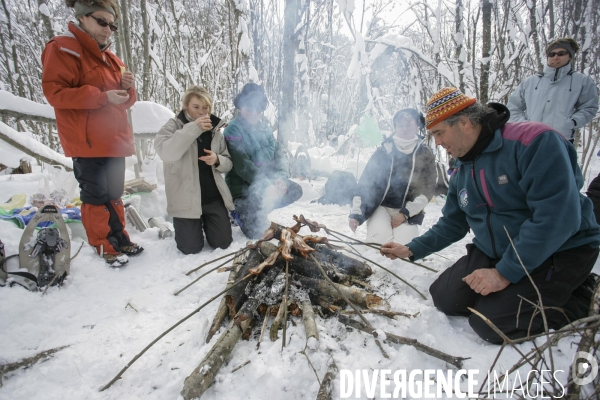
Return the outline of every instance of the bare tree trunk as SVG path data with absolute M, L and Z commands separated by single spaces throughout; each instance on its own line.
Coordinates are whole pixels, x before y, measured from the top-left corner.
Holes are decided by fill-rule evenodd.
M 481 64 L 480 87 L 479 101 L 484 104 L 488 103 L 489 89 L 489 72 L 490 64 L 491 34 L 491 23 L 492 5 L 490 0 L 482 0 L 482 60 Z
M 54 31 L 53 30 L 51 21 L 49 16 L 39 11 L 44 27 L 46 31 L 47 38 L 50 39 L 55 36 L 54 35 Z M 47 8 L 47 0 L 38 0 L 38 11 L 44 4 Z
M 578 39 L 579 30 L 581 26 L 582 12 L 583 7 L 582 4 L 582 0 L 574 0 L 572 4 L 571 13 L 572 11 L 573 25 L 571 34 L 573 38 Z
M 540 47 L 538 30 L 536 13 L 537 11 L 537 0 L 531 0 L 530 17 L 530 24 L 531 32 L 530 34 L 533 41 L 535 51 L 535 55 L 537 67 L 539 72 L 543 71 L 543 66 L 541 60 L 541 52 Z
M 298 17 L 299 4 L 298 0 L 285 0 L 284 21 L 283 56 L 282 85 L 281 90 L 282 95 L 278 121 L 278 140 L 285 148 L 290 137 L 292 137 L 294 130 L 294 115 L 295 111 L 294 92 L 295 67 L 296 41 L 296 36 L 294 31 L 298 23 Z
M 16 84 L 18 91 L 20 97 L 25 97 L 23 82 L 20 72 L 19 61 L 15 39 L 13 34 L 13 30 L 10 13 L 6 4 L 6 0 L 2 0 L 2 3 L 5 14 L 8 34 L 12 51 L 12 58 L 13 70 L 10 78 L 12 82 L 13 78 L 15 80 L 14 75 L 16 75 Z
M 130 36 L 131 32 L 130 31 L 129 16 L 128 11 L 130 4 L 130 0 L 121 0 L 120 4 L 122 21 L 121 28 L 118 32 L 121 34 L 122 42 L 121 41 L 123 53 L 122 56 L 124 62 L 134 74 L 136 74 L 135 67 L 132 62 L 131 49 Z
M 554 0 L 548 0 L 548 4 L 549 24 L 549 31 L 550 39 L 555 39 L 555 31 L 554 4 Z
M 5 59 L 8 78 L 12 93 L 16 93 L 16 86 L 14 80 L 12 79 L 13 71 L 12 73 L 10 54 L 5 40 L 5 36 L 2 31 L 3 26 L 0 22 L 0 39 L 2 46 L 3 55 Z M 6 122 L 4 118 L 3 116 L 3 122 Z
M 463 52 L 464 34 L 462 19 L 463 19 L 463 4 L 462 0 L 456 0 L 455 25 L 455 38 L 456 44 L 455 53 L 455 57 L 458 63 L 459 79 L 459 88 L 461 92 L 465 93 L 465 86 L 462 72 L 464 68 L 464 61 L 461 57 L 461 53 Z
M 143 28 L 142 37 L 143 61 L 142 84 L 140 100 L 148 100 L 148 96 L 150 73 L 149 40 L 149 30 L 150 30 L 148 18 L 147 5 L 147 0 L 141 0 L 140 2 L 142 21 Z

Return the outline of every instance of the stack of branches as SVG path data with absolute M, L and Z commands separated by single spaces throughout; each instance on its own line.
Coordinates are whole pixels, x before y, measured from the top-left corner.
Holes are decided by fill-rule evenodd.
M 513 399 L 527 399 L 535 397 L 577 399 L 600 399 L 600 374 L 598 374 L 598 361 L 600 357 L 600 285 L 596 285 L 588 317 L 577 320 L 554 332 L 547 331 L 538 335 L 530 335 L 524 338 L 514 340 L 507 337 L 484 316 L 476 313 L 503 337 L 504 341 L 488 371 L 494 371 L 502 354 L 506 348 L 513 348 L 520 356 L 517 362 L 505 371 L 500 372 L 499 377 L 495 374 L 491 374 L 483 381 L 478 393 L 481 398 L 487 398 L 492 394 L 509 390 Z M 568 371 L 559 368 L 555 361 L 556 348 L 561 340 L 568 340 L 578 346 Z M 539 315 L 545 313 L 546 308 L 538 302 L 535 306 Z M 532 348 L 525 352 L 519 344 L 531 341 Z M 566 382 L 561 379 L 567 373 Z
M 288 228 L 273 223 L 260 240 L 247 246 L 248 252 L 235 258 L 228 282 L 233 283 L 249 275 L 249 279 L 233 288 L 223 297 L 206 339 L 207 343 L 220 328 L 227 317 L 231 320 L 227 328 L 200 364 L 185 381 L 182 394 L 185 399 L 199 398 L 211 384 L 219 369 L 240 339 L 250 339 L 254 330 L 259 331 L 258 347 L 269 322 L 272 318 L 269 334 L 270 340 L 275 341 L 279 338 L 279 330 L 284 329 L 281 345 L 285 346 L 285 328 L 289 316 L 302 317 L 308 348 L 315 351 L 319 346 L 319 337 L 315 319 L 315 308 L 323 317 L 331 315 L 345 307 L 349 302 L 363 309 L 370 310 L 387 306 L 382 298 L 366 290 L 369 286 L 364 280 L 373 273 L 372 268 L 365 263 L 331 249 L 325 237 L 299 236 L 300 223 Z M 280 238 L 278 245 L 269 242 L 274 238 Z
M 376 343 L 386 359 L 387 355 L 377 337 L 377 330 L 364 318 L 363 313 L 376 313 L 393 318 L 398 315 L 411 316 L 383 309 L 389 306 L 382 298 L 370 292 L 371 286 L 365 281 L 373 272 L 368 264 L 334 250 L 325 237 L 301 236 L 297 234 L 302 226 L 315 223 L 296 217 L 296 225 L 288 228 L 272 223 L 260 240 L 247 246 L 248 254 L 237 256 L 230 271 L 229 284 L 234 284 L 222 300 L 207 336 L 207 343 L 221 327 L 226 317 L 231 318 L 228 327 L 195 370 L 186 379 L 181 394 L 185 400 L 200 397 L 211 385 L 217 373 L 239 340 L 250 338 L 254 329 L 258 336 L 258 349 L 269 320 L 273 318 L 268 335 L 272 341 L 278 340 L 278 331 L 283 328 L 282 347 L 285 346 L 288 315 L 302 318 L 306 335 L 306 349 L 317 350 L 319 346 L 319 337 L 315 321 L 315 308 L 322 317 L 336 315 L 341 323 L 374 336 Z M 384 333 L 387 340 L 395 343 L 412 345 L 419 350 L 450 363 L 460 368 L 464 359 L 451 356 L 421 344 L 417 340 Z M 362 322 L 349 318 L 349 314 L 358 315 Z M 353 311 L 341 313 L 346 306 L 352 307 Z M 271 243 L 271 239 L 279 239 L 278 245 Z
M 289 228 L 273 223 L 260 240 L 236 252 L 210 261 L 188 271 L 189 275 L 209 264 L 227 257 L 232 257 L 201 275 L 174 294 L 177 295 L 213 271 L 229 271 L 229 278 L 225 288 L 157 337 L 130 361 L 101 391 L 108 389 L 147 351 L 158 341 L 219 297 L 224 294 L 206 339 L 207 344 L 222 327 L 228 317 L 230 323 L 199 365 L 185 380 L 181 394 L 186 400 L 200 397 L 213 383 L 215 377 L 241 338 L 249 339 L 254 331 L 258 336 L 258 348 L 265 332 L 269 321 L 273 318 L 269 331 L 270 340 L 276 341 L 282 329 L 282 349 L 286 344 L 286 329 L 289 315 L 301 317 L 305 329 L 306 347 L 302 353 L 307 357 L 306 349 L 315 350 L 319 349 L 319 336 L 315 320 L 315 308 L 322 317 L 335 315 L 342 324 L 371 335 L 385 358 L 389 358 L 378 338 L 382 334 L 384 341 L 413 347 L 419 351 L 446 362 L 460 369 L 465 358 L 453 356 L 427 346 L 415 339 L 398 336 L 375 328 L 363 315 L 374 313 L 390 318 L 399 316 L 414 317 L 407 314 L 387 310 L 388 305 L 382 298 L 371 292 L 371 286 L 365 281 L 373 272 L 368 264 L 334 250 L 325 237 L 298 235 L 299 230 L 305 225 L 314 233 L 322 229 L 330 235 L 335 232 L 315 222 L 306 220 L 302 215 L 294 218 L 297 224 Z M 319 391 L 319 399 L 331 397 L 332 382 L 335 378 L 336 365 L 333 359 Z M 378 264 L 370 261 L 396 277 L 424 297 L 420 292 L 406 281 Z M 222 267 L 232 261 L 232 267 Z M 350 315 L 359 317 L 360 321 L 353 319 Z M 250 360 L 236 369 L 246 366 Z M 277 244 L 271 243 L 273 239 L 278 240 Z M 348 306 L 353 310 L 342 310 Z
M 495 397 L 496 392 L 507 392 L 507 387 L 511 392 L 511 398 L 526 399 L 538 397 L 574 399 L 593 399 L 600 400 L 600 376 L 598 367 L 600 356 L 600 281 L 594 284 L 588 316 L 572 322 L 560 329 L 553 332 L 549 331 L 546 316 L 546 310 L 554 309 L 564 313 L 563 309 L 544 306 L 542 297 L 521 260 L 509 234 L 509 239 L 529 280 L 536 289 L 538 297 L 536 304 L 521 296 L 521 306 L 525 301 L 535 308 L 529 326 L 533 323 L 534 318 L 541 316 L 545 329 L 543 333 L 518 339 L 510 339 L 486 317 L 475 310 L 469 309 L 484 321 L 505 340 L 504 341 L 488 371 L 494 371 L 505 348 L 513 348 L 520 356 L 519 360 L 511 367 L 501 373 L 498 380 L 496 374 L 488 375 L 481 385 L 477 398 Z M 568 371 L 560 370 L 555 361 L 555 349 L 561 340 L 569 340 L 572 344 L 577 344 L 577 348 Z M 533 347 L 526 352 L 518 345 L 530 341 Z M 566 383 L 561 379 L 564 372 L 568 373 Z

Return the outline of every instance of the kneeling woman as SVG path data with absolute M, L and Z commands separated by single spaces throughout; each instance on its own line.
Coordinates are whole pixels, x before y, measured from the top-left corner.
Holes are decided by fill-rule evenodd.
M 229 124 L 224 133 L 233 162 L 233 168 L 226 176 L 226 181 L 233 196 L 241 230 L 249 238 L 258 239 L 270 225 L 267 216 L 273 209 L 284 207 L 298 200 L 302 195 L 302 187 L 288 179 L 288 165 L 279 142 L 274 139 L 273 133 L 267 124 L 261 121 L 262 114 L 269 102 L 262 87 L 254 83 L 247 83 L 233 101 L 239 113 Z
M 175 239 L 178 249 L 185 254 L 199 253 L 204 245 L 204 233 L 210 246 L 214 248 L 226 248 L 232 243 L 232 233 L 228 210 L 234 209 L 231 194 L 221 174 L 231 170 L 232 162 L 222 133 L 214 129 L 221 119 L 211 114 L 212 98 L 204 87 L 192 86 L 183 95 L 183 109 L 175 118 L 171 119 L 164 125 L 156 136 L 154 145 L 158 154 L 163 161 L 167 200 L 167 213 L 172 216 L 175 230 Z
M 355 195 L 349 220 L 349 226 L 354 231 L 362 222 L 367 221 L 367 242 L 383 244 L 393 241 L 404 245 L 419 234 L 419 228 L 424 218 L 423 210 L 434 195 L 437 176 L 434 156 L 418 134 L 424 127 L 424 121 L 421 114 L 416 109 L 404 109 L 396 113 L 393 119 L 394 134 L 378 148 L 369 160 L 355 190 Z

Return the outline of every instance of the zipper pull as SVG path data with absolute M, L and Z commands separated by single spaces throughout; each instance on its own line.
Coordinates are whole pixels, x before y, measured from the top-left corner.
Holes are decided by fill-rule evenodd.
M 86 140 L 87 145 L 88 143 L 89 148 L 93 147 L 91 146 L 91 142 L 88 140 L 90 139 Z

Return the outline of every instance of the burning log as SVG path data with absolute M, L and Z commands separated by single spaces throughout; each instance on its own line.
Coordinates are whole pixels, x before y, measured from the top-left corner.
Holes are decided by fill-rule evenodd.
M 328 248 L 324 245 L 315 245 L 316 252 L 315 253 L 315 258 L 322 264 L 327 263 L 335 265 L 345 273 L 349 275 L 353 275 L 363 279 L 367 278 L 373 274 L 372 268 L 365 263 L 343 254 Z
M 290 269 L 302 275 L 314 278 L 320 278 L 321 274 L 315 263 L 307 259 L 295 257 L 290 261 Z M 353 280 L 348 275 L 344 273 L 331 263 L 324 262 L 322 265 L 330 279 L 334 282 L 338 283 L 347 284 Z M 267 257 L 278 250 L 277 246 L 269 242 L 265 242 L 260 244 L 260 252 Z M 364 284 L 362 281 L 360 284 Z
M 279 328 L 286 326 L 288 310 L 292 315 L 291 320 L 295 325 L 293 317 L 302 317 L 306 336 L 306 348 L 313 350 L 319 349 L 319 337 L 313 305 L 319 305 L 330 313 L 336 313 L 348 304 L 359 314 L 359 308 L 368 309 L 384 306 L 384 299 L 350 284 L 356 283 L 369 287 L 367 283 L 359 281 L 372 275 L 372 269 L 365 263 L 330 249 L 327 239 L 313 236 L 303 237 L 296 233 L 307 221 L 302 217 L 292 229 L 272 223 L 261 239 L 254 244 L 247 245 L 250 250 L 246 261 L 235 276 L 252 276 L 245 282 L 236 282 L 223 299 L 232 320 L 226 330 L 200 364 L 186 379 L 181 394 L 185 400 L 200 397 L 212 383 L 218 371 L 230 355 L 238 340 L 250 337 L 253 323 L 261 329 L 258 347 L 271 316 L 275 317 L 269 329 L 270 340 L 277 341 Z M 209 332 L 209 339 L 220 327 L 226 314 L 220 306 Z M 279 246 L 269 243 L 270 239 L 280 239 Z M 365 329 L 376 330 L 364 320 Z M 375 333 L 376 343 L 387 357 Z M 333 373 L 328 373 L 329 379 L 333 379 Z M 285 336 L 281 342 L 285 346 Z M 308 221 L 315 227 L 319 225 Z
M 241 284 L 230 290 L 224 298 L 229 311 L 230 318 L 233 318 L 246 300 L 247 297 L 245 291 L 248 284 L 251 280 L 249 278 L 246 282 Z M 264 258 L 257 250 L 251 250 L 247 261 L 240 269 L 237 274 L 237 278 L 245 276 L 249 273 L 249 269 L 253 268 L 262 262 Z
M 384 302 L 382 298 L 376 295 L 371 294 L 361 289 L 354 287 L 350 287 L 334 283 L 334 284 L 352 303 L 364 308 L 374 308 L 383 306 Z M 302 276 L 296 274 L 295 279 L 302 284 L 302 286 L 310 290 L 319 295 L 324 295 L 339 300 L 340 296 L 335 288 L 333 288 L 327 281 L 320 279 L 315 279 Z
M 276 267 L 269 270 L 262 280 L 252 288 L 247 300 L 243 305 L 224 334 L 219 339 L 195 370 L 184 380 L 184 387 L 181 394 L 185 400 L 188 400 L 200 397 L 208 388 L 211 384 L 219 370 L 231 353 L 234 347 L 251 325 L 253 315 L 259 305 L 263 303 L 271 291 L 270 287 L 282 268 Z
M 261 304 L 267 301 L 267 296 L 271 291 L 271 287 L 275 279 L 282 269 L 279 265 L 270 269 L 264 276 L 260 283 L 256 284 L 252 289 L 250 294 L 234 318 L 234 323 L 241 327 L 246 320 L 251 320 L 254 312 L 259 306 Z

